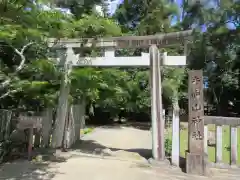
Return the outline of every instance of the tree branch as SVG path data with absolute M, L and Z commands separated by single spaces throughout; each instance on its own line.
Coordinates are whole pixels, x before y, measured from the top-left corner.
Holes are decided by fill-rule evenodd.
M 18 67 L 17 66 L 15 73 L 14 71 L 14 75 L 21 70 L 22 70 L 26 61 L 26 59 L 24 55 L 23 55 L 25 50 L 31 45 L 35 43 L 34 42 L 30 42 L 24 46 L 23 47 L 20 51 L 17 49 L 13 47 L 11 48 L 13 48 L 15 53 L 19 55 L 21 59 L 21 61 Z M 4 88 L 8 85 L 9 85 L 11 81 L 12 80 L 8 77 L 5 81 L 1 83 L 0 88 L 0 89 Z
M 23 55 L 25 50 L 31 45 L 34 43 L 32 42 L 29 43 L 24 46 L 23 47 L 20 52 L 18 49 L 14 48 L 15 53 L 19 55 L 21 58 L 21 62 L 17 68 L 16 69 L 15 73 L 20 72 L 18 71 L 22 70 L 23 67 L 25 63 L 26 59 L 24 55 Z
M 1 96 L 0 95 L 0 99 L 2 99 L 10 95 L 10 94 L 18 92 L 17 90 L 11 90 L 13 91 L 9 91 L 4 94 Z

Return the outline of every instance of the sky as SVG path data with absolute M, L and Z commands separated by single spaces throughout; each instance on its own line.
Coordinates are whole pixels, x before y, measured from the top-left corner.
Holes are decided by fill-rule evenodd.
M 109 2 L 110 4 L 110 8 L 109 6 L 110 12 L 111 14 L 115 12 L 116 9 L 118 4 L 122 2 L 124 0 L 115 0 L 111 2 Z M 182 2 L 182 0 L 175 0 L 178 5 L 181 6 Z
M 110 15 L 111 14 L 113 14 L 114 13 L 116 9 L 118 4 L 119 4 L 124 0 L 115 0 L 111 2 L 110 0 L 109 1 L 110 6 L 109 4 Z M 200 0 L 205 3 L 204 4 L 208 3 L 207 5 L 211 7 L 211 6 L 213 7 L 215 6 L 215 2 L 214 1 L 206 0 Z M 175 2 L 175 4 L 176 2 L 178 6 L 181 7 L 182 5 L 183 0 L 174 0 Z M 228 23 L 227 26 L 228 28 L 233 29 L 236 27 L 231 23 Z M 173 25 L 175 24 L 177 19 L 173 19 L 172 24 Z M 206 27 L 203 27 L 203 31 L 207 30 L 206 29 Z M 193 1 L 195 0 L 191 0 Z
M 110 14 L 113 14 L 114 13 L 116 9 L 118 4 L 121 3 L 122 0 L 115 0 L 111 2 L 110 1 L 110 0 L 109 1 L 110 7 L 109 6 L 110 12 Z
M 118 5 L 119 4 L 124 1 L 122 0 L 112 0 L 114 1 L 108 0 L 109 2 L 109 8 L 110 14 L 113 14 L 115 11 Z M 215 4 L 211 3 L 215 1 L 206 0 L 202 0 L 200 1 L 205 1 L 204 4 L 209 3 L 208 5 L 211 6 L 215 6 L 213 5 Z M 182 0 L 174 0 L 175 2 L 176 3 L 177 3 L 180 8 L 182 4 Z M 228 28 L 233 29 L 236 27 L 231 23 L 229 23 L 227 24 Z M 58 9 L 67 13 L 71 13 L 70 12 L 68 9 L 56 8 L 57 9 Z M 175 17 L 171 23 L 173 26 L 176 22 L 177 18 L 176 19 Z M 47 6 L 42 7 L 47 10 L 48 10 L 51 8 Z M 101 11 L 100 9 L 102 8 L 98 7 L 97 6 L 97 11 L 98 9 L 101 14 L 100 10 Z M 206 27 L 203 27 L 203 31 L 207 30 L 206 29 Z M 191 0 L 193 1 L 195 0 Z
M 124 0 L 115 0 L 111 2 L 110 0 L 109 1 L 109 5 L 110 3 L 109 8 L 110 14 L 113 14 L 115 11 L 118 5 L 119 4 Z M 182 3 L 182 0 L 175 0 L 179 7 L 181 7 Z M 177 18 L 175 20 L 174 18 L 172 24 L 173 26 L 176 22 Z

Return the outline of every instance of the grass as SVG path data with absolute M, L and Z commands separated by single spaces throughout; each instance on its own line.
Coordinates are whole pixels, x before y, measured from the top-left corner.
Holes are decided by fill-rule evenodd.
M 88 127 L 90 128 L 85 128 L 80 131 L 81 136 L 83 134 L 85 134 L 83 135 L 88 134 L 92 132 L 94 128 Z
M 222 141 L 223 147 L 223 162 L 230 164 L 230 127 L 228 126 L 223 126 L 223 143 Z M 188 130 L 189 129 L 185 128 L 180 131 L 180 156 L 185 158 L 185 152 L 188 148 Z M 208 157 L 210 162 L 215 162 L 215 147 L 210 147 L 209 145 L 208 150 Z M 208 131 L 215 131 L 215 125 L 208 125 Z M 238 148 L 237 146 L 238 152 L 238 157 L 240 157 L 240 138 L 238 138 Z M 171 138 L 171 132 L 169 129 L 167 137 L 168 136 L 170 140 Z M 240 137 L 240 132 L 238 127 L 238 137 Z M 240 158 L 238 158 L 238 164 L 240 164 Z

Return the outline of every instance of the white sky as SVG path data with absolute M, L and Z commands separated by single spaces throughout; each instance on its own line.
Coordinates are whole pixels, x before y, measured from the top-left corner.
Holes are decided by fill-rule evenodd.
M 110 8 L 109 6 L 110 12 L 110 14 L 113 14 L 115 11 L 117 7 L 117 5 L 122 1 L 120 0 L 115 0 L 111 2 L 109 2 L 110 4 Z M 111 0 L 109 0 L 109 1 L 110 1 Z
M 109 0 L 109 8 L 110 14 L 113 14 L 115 11 L 117 7 L 117 5 L 123 0 L 117 0 L 111 1 Z M 56 8 L 54 9 L 58 9 L 64 12 L 69 13 L 71 12 L 67 9 L 60 8 Z M 42 5 L 42 8 L 45 10 L 50 10 L 51 8 L 50 7 L 46 5 Z M 97 7 L 97 10 L 100 11 L 100 7 Z

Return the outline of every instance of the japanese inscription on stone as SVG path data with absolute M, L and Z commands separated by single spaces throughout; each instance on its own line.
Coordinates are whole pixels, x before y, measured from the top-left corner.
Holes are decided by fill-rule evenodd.
M 191 70 L 193 71 L 189 71 L 188 94 L 189 106 L 189 112 L 188 133 L 188 150 L 186 154 L 186 169 L 187 173 L 197 174 L 200 175 L 204 175 L 205 173 L 206 167 L 204 149 L 204 111 L 203 90 L 203 74 L 202 70 Z
M 203 131 L 204 133 L 204 124 L 203 120 L 204 114 L 203 93 L 203 82 L 202 71 L 200 70 L 194 70 L 189 72 L 189 136 L 190 146 L 189 148 L 195 149 L 200 147 L 202 142 L 197 143 L 196 141 L 203 141 L 204 136 Z

